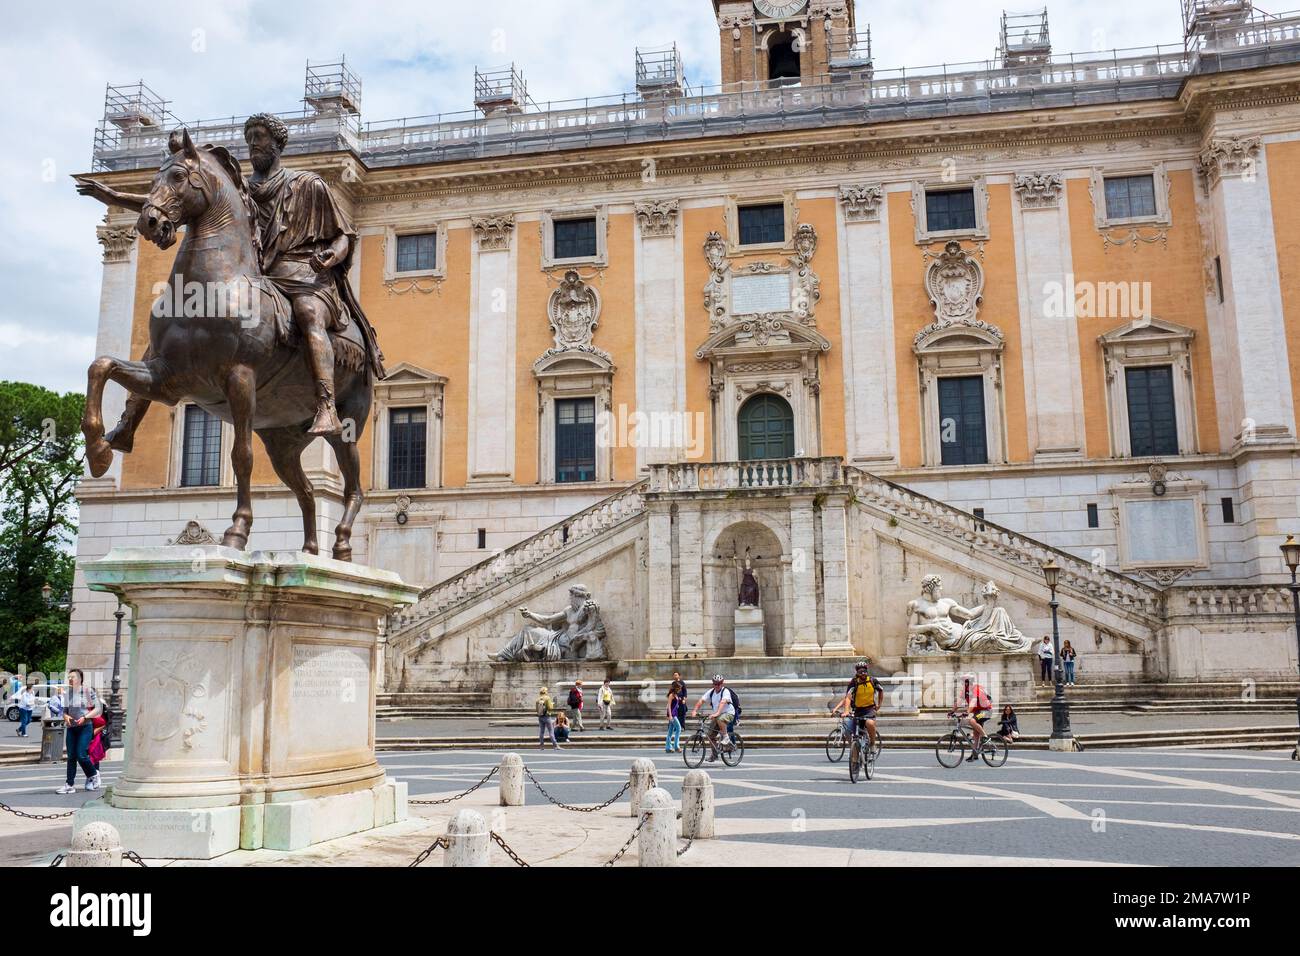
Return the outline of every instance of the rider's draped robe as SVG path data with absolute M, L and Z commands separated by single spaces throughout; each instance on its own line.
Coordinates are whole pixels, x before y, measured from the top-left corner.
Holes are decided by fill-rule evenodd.
M 318 174 L 305 170 L 290 170 L 282 167 L 262 181 L 249 181 L 250 191 L 257 204 L 262 273 L 290 300 L 310 294 L 326 305 L 328 331 L 341 334 L 353 319 L 358 323 L 366 345 L 365 356 L 347 354 L 356 347 L 342 338 L 333 337 L 337 363 L 359 370 L 367 359 L 377 379 L 384 379 L 383 357 L 372 328 L 355 297 L 347 278 L 357 245 L 357 234 L 346 212 L 337 203 L 327 184 Z M 315 253 L 327 249 L 342 233 L 350 238 L 347 257 L 332 269 L 316 273 L 310 263 Z M 291 315 L 276 313 L 276 330 L 282 342 L 292 343 L 296 332 Z

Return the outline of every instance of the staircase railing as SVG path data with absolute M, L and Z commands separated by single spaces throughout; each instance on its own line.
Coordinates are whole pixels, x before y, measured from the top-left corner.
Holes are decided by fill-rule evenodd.
M 1281 584 L 1252 584 L 1236 585 L 1201 585 L 1177 586 L 1167 590 L 1166 615 L 1171 618 L 1187 616 L 1204 617 L 1231 617 L 1238 618 L 1263 615 L 1282 615 L 1289 618 L 1293 613 L 1292 600 L 1289 587 Z
M 515 578 L 552 557 L 581 543 L 644 512 L 647 481 L 643 479 L 611 495 L 443 581 L 424 590 L 416 603 L 388 618 L 388 633 L 395 636 L 408 628 L 443 612 L 504 581 Z
M 1038 573 L 1050 557 L 1062 568 L 1059 589 L 1078 592 L 1157 620 L 1162 615 L 1162 591 L 1136 580 L 947 504 L 846 464 L 843 470 L 845 482 L 852 487 L 858 500 L 929 528 L 951 540 Z

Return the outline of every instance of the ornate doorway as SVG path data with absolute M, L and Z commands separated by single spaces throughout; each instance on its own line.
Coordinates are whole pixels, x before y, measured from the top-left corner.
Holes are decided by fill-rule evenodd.
M 738 451 L 740 460 L 784 459 L 794 457 L 795 451 L 793 411 L 789 403 L 779 396 L 771 393 L 761 393 L 747 400 L 738 414 Z

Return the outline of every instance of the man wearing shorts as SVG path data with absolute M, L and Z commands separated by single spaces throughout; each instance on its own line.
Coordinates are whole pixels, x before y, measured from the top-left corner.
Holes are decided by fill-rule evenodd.
M 714 762 L 717 758 L 717 738 L 719 733 L 727 731 L 735 716 L 735 710 L 730 691 L 725 688 L 722 675 L 714 675 L 712 682 L 712 688 L 697 701 L 692 712 L 692 717 L 696 716 L 703 705 L 708 704 L 712 710 L 708 720 L 708 734 L 712 750 L 707 759 Z
M 872 747 L 877 742 L 876 718 L 881 695 L 881 689 L 878 681 L 869 674 L 869 661 L 861 660 L 855 666 L 855 675 L 849 683 L 842 701 L 832 712 L 838 714 L 842 708 L 846 714 L 852 714 L 853 723 L 849 733 L 856 733 L 860 726 L 866 727 Z

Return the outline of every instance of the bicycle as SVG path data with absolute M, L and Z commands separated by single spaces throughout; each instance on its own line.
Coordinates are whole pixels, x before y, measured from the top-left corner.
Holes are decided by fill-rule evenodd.
M 959 766 L 965 758 L 967 747 L 974 747 L 974 740 L 972 734 L 962 723 L 967 715 L 963 713 L 951 713 L 947 716 L 953 723 L 953 730 L 939 737 L 935 747 L 937 759 L 940 765 L 948 769 L 953 769 Z M 1005 764 L 1008 756 L 1008 746 L 1004 739 L 996 735 L 986 735 L 979 751 L 980 756 L 988 766 L 996 768 Z
M 744 750 L 744 742 L 738 733 L 733 741 L 725 728 L 720 730 L 717 736 L 717 745 L 711 743 L 707 729 L 709 718 L 704 716 L 700 721 L 700 725 L 682 752 L 685 765 L 689 768 L 694 769 L 702 765 L 709 753 L 715 751 L 727 767 L 737 767 L 743 758 Z
M 826 755 L 828 760 L 833 763 L 841 761 L 849 744 L 848 737 L 844 731 L 842 719 L 836 714 L 832 713 L 835 723 L 835 727 L 827 736 L 825 746 Z M 828 709 L 833 711 L 833 705 L 828 704 Z
M 878 731 L 875 738 L 868 746 L 864 746 L 864 738 L 868 736 L 864 721 L 857 726 L 852 738 L 850 753 L 849 770 L 850 782 L 856 783 L 860 774 L 868 780 L 873 779 L 876 762 L 881 752 L 883 743 Z

